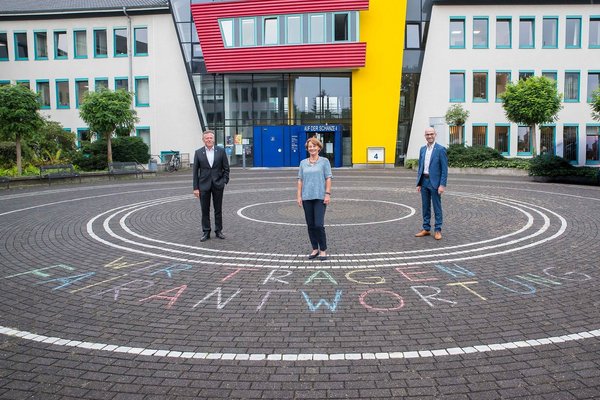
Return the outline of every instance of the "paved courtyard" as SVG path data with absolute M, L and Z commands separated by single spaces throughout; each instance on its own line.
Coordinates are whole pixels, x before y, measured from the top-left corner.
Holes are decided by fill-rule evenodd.
M 306 259 L 310 249 L 302 211 L 295 202 L 296 170 L 245 170 L 233 169 L 224 202 L 224 241 L 215 238 L 200 244 L 200 207 L 191 192 L 191 173 L 86 184 L 69 184 L 0 191 L 0 399 L 205 399 L 304 398 L 587 399 L 600 398 L 600 188 L 534 183 L 523 177 L 493 177 L 451 175 L 444 199 L 444 239 L 414 238 L 421 225 L 420 198 L 414 187 L 414 171 L 334 169 L 333 195 L 326 216 L 330 258 L 324 261 Z

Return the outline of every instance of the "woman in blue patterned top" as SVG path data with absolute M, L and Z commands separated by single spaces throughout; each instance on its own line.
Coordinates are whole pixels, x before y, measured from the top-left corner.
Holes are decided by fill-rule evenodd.
M 329 159 L 319 156 L 319 152 L 323 149 L 323 145 L 316 137 L 312 137 L 307 140 L 305 146 L 310 156 L 300 162 L 298 177 L 297 192 L 297 204 L 304 209 L 305 217 L 308 229 L 309 238 L 312 246 L 312 251 L 307 258 L 314 259 L 318 257 L 321 261 L 327 259 L 327 248 L 326 235 L 324 225 L 324 219 L 326 207 L 330 202 L 332 173 Z

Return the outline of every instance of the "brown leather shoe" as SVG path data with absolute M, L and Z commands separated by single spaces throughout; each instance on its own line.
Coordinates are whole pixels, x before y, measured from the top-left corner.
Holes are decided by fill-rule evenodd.
M 441 231 L 436 231 L 434 234 L 434 239 L 437 240 L 441 240 L 442 238 L 442 236 Z
M 422 237 L 431 235 L 431 232 L 426 230 L 422 230 L 416 234 L 415 233 L 415 237 Z

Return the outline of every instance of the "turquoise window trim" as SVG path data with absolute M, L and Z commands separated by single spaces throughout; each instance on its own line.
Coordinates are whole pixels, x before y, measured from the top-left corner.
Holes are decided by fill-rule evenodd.
M 34 60 L 48 60 L 48 56 L 38 56 L 38 51 L 37 53 L 38 45 L 38 33 L 46 33 L 46 54 L 48 54 L 48 38 L 47 31 L 45 30 L 35 30 L 33 31 L 34 43 Z
M 564 99 L 565 104 L 566 103 L 576 103 L 580 102 L 581 94 L 581 71 L 579 70 L 565 70 L 565 76 L 564 83 L 566 86 L 566 78 L 567 74 L 576 74 L 577 76 L 577 95 L 575 99 Z M 564 91 L 566 94 L 566 87 Z
M 145 52 L 138 52 L 137 50 L 137 46 L 135 45 L 137 42 L 137 34 L 138 30 L 143 29 L 145 29 L 147 33 L 147 37 L 148 41 L 147 46 L 149 46 L 149 30 L 147 26 L 135 26 L 133 29 L 133 45 L 132 43 L 134 57 L 135 56 L 141 56 L 141 57 L 150 55 L 149 54 L 149 50 Z
M 40 88 L 40 84 L 47 84 L 49 92 L 50 92 L 50 81 L 47 79 L 39 79 L 41 80 L 36 80 L 36 84 L 35 89 L 38 94 L 41 92 Z M 40 107 L 40 109 L 49 109 L 51 108 L 51 104 L 47 105 L 41 104 Z M 51 101 L 49 96 L 48 100 Z
M 73 49 L 74 59 L 86 59 L 88 58 L 87 45 L 87 30 L 83 28 L 73 29 Z M 86 36 L 86 53 L 85 55 L 81 55 L 77 53 L 77 37 L 76 33 L 78 33 L 79 32 L 85 32 Z
M 0 57 L 0 61 L 9 61 L 9 57 L 8 44 L 9 44 L 8 33 L 5 31 L 0 31 L 0 35 L 4 35 L 6 42 L 7 51 L 6 52 L 6 57 Z
M 288 44 L 296 45 L 304 43 L 303 42 L 304 33 L 303 26 L 303 15 L 301 14 L 290 14 L 284 16 L 284 27 L 285 35 L 284 33 L 285 43 Z M 291 18 L 299 18 L 300 26 L 299 25 L 300 30 L 299 34 L 300 38 L 300 42 L 294 42 L 290 43 L 289 40 L 288 34 L 289 30 L 288 28 L 289 24 L 289 19 Z
M 15 57 L 15 61 L 25 61 L 29 60 L 29 43 L 28 45 L 29 40 L 28 38 L 27 31 L 14 31 L 13 34 L 14 51 Z M 19 52 L 17 42 L 17 35 L 21 35 L 19 34 L 25 34 L 26 41 L 27 47 L 27 56 L 25 57 L 19 57 Z
M 113 35 L 113 57 L 117 58 L 122 57 L 128 57 L 129 45 L 128 35 L 128 31 L 127 27 L 126 27 L 117 26 L 112 28 Z M 123 54 L 118 54 L 117 51 L 117 33 L 118 31 L 122 31 L 124 30 L 126 35 L 125 37 L 127 42 L 127 51 Z
M 531 76 L 535 76 L 535 71 L 533 70 L 519 70 L 518 73 L 519 80 L 521 75 L 522 74 L 530 74 Z
M 240 47 L 252 47 L 257 46 L 257 23 L 258 17 L 244 17 L 239 19 L 239 41 Z M 253 25 L 252 44 L 244 44 L 243 40 L 244 36 L 243 29 L 245 21 L 252 21 Z M 234 30 L 235 32 L 235 27 Z
M 532 22 L 531 27 L 532 35 L 532 44 L 530 45 L 521 45 L 519 38 L 519 47 L 521 49 L 530 49 L 535 48 L 536 37 L 535 26 L 535 16 L 520 16 L 519 19 L 519 37 L 520 39 L 520 23 L 524 21 L 528 21 Z
M 498 127 L 507 127 L 507 147 L 508 151 L 506 152 L 502 152 L 500 153 L 504 156 L 508 156 L 510 155 L 511 145 L 511 124 L 507 123 L 497 123 L 493 126 Z M 494 137 L 496 140 L 495 132 L 494 130 Z
M 94 91 L 98 91 L 99 87 L 99 82 L 105 82 L 106 84 L 106 88 L 109 89 L 110 89 L 109 84 L 109 78 L 107 77 L 96 77 L 94 80 Z
M 513 82 L 511 81 L 512 77 L 512 71 L 508 70 L 497 70 L 495 74 L 495 78 L 496 78 L 497 74 L 502 73 L 502 74 L 506 74 L 508 75 L 507 80 L 507 84 Z M 497 93 L 497 87 L 494 81 L 494 86 L 496 91 L 495 96 L 495 102 L 498 103 L 502 103 L 502 101 L 499 97 L 499 93 Z
M 472 142 L 473 140 L 473 136 L 474 128 L 479 127 L 485 127 L 485 146 L 488 147 L 489 147 L 489 133 L 488 124 L 486 123 L 473 123 L 472 126 Z
M 9 80 L 0 80 L 0 85 L 10 85 L 11 83 L 11 81 Z
M 549 74 L 553 74 L 555 82 L 557 82 L 558 78 L 558 71 L 556 70 L 542 70 L 541 72 L 542 76 L 548 75 Z
M 307 39 L 308 43 L 313 44 L 326 43 L 327 41 L 327 33 L 326 29 L 327 21 L 327 13 L 311 13 L 307 15 L 308 21 L 308 37 Z M 311 39 L 311 35 L 313 23 L 313 21 L 312 17 L 316 17 L 320 15 L 323 19 L 321 26 L 324 38 L 323 37 L 323 41 L 319 42 L 313 41 Z
M 466 47 L 466 17 L 464 16 L 450 16 L 449 21 L 449 48 L 452 49 L 465 49 Z M 461 45 L 452 45 L 452 31 L 450 31 L 450 27 L 452 23 L 453 22 L 462 22 L 462 40 L 463 44 Z
M 595 89 L 600 89 L 600 70 L 588 70 L 588 83 L 590 75 L 595 74 L 597 74 L 599 79 L 598 80 L 599 84 L 597 88 Z M 586 98 L 588 103 L 591 103 L 592 99 L 592 95 L 594 91 L 593 88 L 590 92 L 588 89 L 587 97 Z
M 59 56 L 58 53 L 58 45 L 57 34 L 59 34 L 64 33 L 66 37 L 68 35 L 67 30 L 63 29 L 57 29 L 53 31 L 52 35 L 52 39 L 54 47 L 54 59 L 57 60 L 63 60 L 68 59 L 68 47 L 67 50 L 67 55 L 63 56 Z M 66 41 L 68 44 L 68 37 Z
M 563 144 L 564 142 L 564 129 L 569 127 L 573 127 L 576 128 L 575 137 L 575 141 L 576 155 L 575 160 L 570 161 L 571 164 L 577 165 L 579 162 L 579 131 L 579 124 L 571 123 L 564 123 L 563 126 Z M 564 148 L 563 150 L 563 158 L 567 158 L 565 157 L 564 156 Z
M 543 127 L 549 127 L 553 129 L 553 138 L 552 142 L 553 150 L 553 154 L 556 154 L 556 131 L 557 125 L 553 123 L 551 124 L 543 124 L 539 126 L 540 132 Z M 540 152 L 541 154 L 541 150 L 540 148 Z
M 496 19 L 496 26 L 499 21 L 507 21 L 509 26 L 509 44 L 507 45 L 498 45 L 496 42 L 496 49 L 511 49 L 512 47 L 512 17 L 510 16 L 497 16 Z
M 107 53 L 105 54 L 98 54 L 97 52 L 97 48 L 96 33 L 99 32 L 104 32 L 106 37 L 107 43 L 108 44 L 107 32 L 108 33 L 106 28 L 94 28 L 93 31 L 93 50 L 94 58 L 108 58 L 108 47 L 107 49 Z
M 148 82 L 148 98 L 149 96 L 149 77 L 147 76 L 138 76 L 134 77 L 134 85 L 135 103 L 136 107 L 149 107 L 150 105 L 149 101 L 146 103 L 139 102 L 138 89 L 138 85 L 140 81 L 144 81 L 144 80 Z
M 590 123 L 586 124 L 586 140 L 588 136 L 598 136 L 600 141 L 600 123 Z M 600 164 L 600 160 L 596 161 L 597 160 L 587 160 L 587 155 L 586 158 L 586 165 L 598 165 Z M 587 131 L 589 127 L 596 128 L 597 128 L 597 132 L 594 134 L 588 134 Z M 587 141 L 586 143 L 586 153 L 587 151 Z M 600 152 L 600 148 L 596 150 Z
M 532 139 L 531 130 L 532 132 L 531 126 L 523 125 L 518 125 L 517 128 L 517 143 L 518 141 L 518 128 L 523 127 L 529 128 L 530 129 L 529 140 L 529 147 L 530 151 L 526 152 L 519 152 L 517 149 L 517 155 L 520 156 L 530 156 L 533 154 L 532 151 Z
M 462 95 L 459 99 L 459 97 L 455 98 L 450 97 L 449 101 L 452 103 L 463 103 L 465 102 L 466 92 L 466 72 L 463 70 L 451 70 L 449 74 L 450 79 L 453 75 L 462 75 Z M 452 90 L 452 80 L 451 78 L 449 83 L 450 83 L 449 91 L 451 94 Z
M 16 80 L 16 82 L 14 82 L 18 85 L 21 84 L 25 86 L 31 90 L 31 87 L 30 80 L 26 79 L 24 80 Z
M 136 126 L 135 128 L 136 136 L 139 136 L 139 131 L 143 130 L 147 130 L 149 131 L 151 130 L 150 126 Z
M 56 101 L 57 109 L 69 109 L 71 104 L 70 93 L 69 80 L 67 79 L 56 79 L 55 81 Z M 59 88 L 59 84 L 61 83 L 65 83 L 66 82 L 67 84 L 68 91 L 69 97 L 69 104 L 65 106 L 60 104 L 60 98 L 59 94 L 60 94 Z
M 489 49 L 489 18 L 486 16 L 476 16 L 474 17 L 473 18 L 473 48 L 476 49 Z M 486 29 L 486 34 L 485 45 L 476 45 L 474 44 L 475 40 L 475 31 L 474 24 L 475 26 L 475 21 L 485 21 Z
M 89 127 L 85 127 L 87 128 L 77 128 L 76 133 L 76 144 L 77 148 L 81 148 L 81 133 L 84 132 L 88 132 L 90 131 Z
M 598 25 L 598 30 L 600 30 L 600 15 L 592 15 L 589 17 L 589 21 L 588 26 L 592 26 L 592 22 L 596 22 Z M 600 40 L 597 44 L 593 44 L 590 42 L 588 42 L 588 48 L 593 49 L 600 49 Z M 589 36 L 588 34 L 588 38 L 589 40 Z
M 79 87 L 78 83 L 83 82 L 85 82 L 88 86 L 88 92 L 90 91 L 89 84 L 89 79 L 87 78 L 76 78 L 75 81 L 75 108 L 79 110 L 79 105 L 81 98 L 81 94 L 79 91 Z
M 567 45 L 565 39 L 565 48 L 568 49 L 581 49 L 582 45 L 582 16 L 578 15 L 567 15 L 566 17 L 565 28 L 565 37 L 568 33 L 567 29 L 567 25 L 569 20 L 577 20 L 578 22 L 578 30 L 574 33 L 577 37 L 578 41 L 578 45 Z
M 559 17 L 557 16 L 544 16 L 542 19 L 542 48 L 545 49 L 557 49 L 558 47 L 558 41 L 560 24 L 559 23 Z M 543 22 L 546 20 L 552 20 L 556 21 L 556 31 L 554 36 L 554 42 L 555 44 L 550 46 L 546 45 L 543 44 L 543 34 L 544 36 L 543 27 Z
M 473 73 L 473 84 L 475 79 L 475 74 L 485 74 L 486 79 L 485 86 L 485 97 L 483 98 L 477 98 L 473 97 L 473 102 L 476 103 L 487 103 L 489 98 L 489 72 L 486 70 L 474 70 Z
M 123 80 L 127 81 L 128 85 L 127 84 L 128 89 L 126 90 L 129 90 L 129 78 L 125 76 L 118 76 L 114 78 L 114 89 L 116 92 L 117 88 L 117 81 L 122 80 Z

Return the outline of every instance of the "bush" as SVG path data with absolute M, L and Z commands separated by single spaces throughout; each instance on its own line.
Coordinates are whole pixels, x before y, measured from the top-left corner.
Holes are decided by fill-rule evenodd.
M 9 168 L 0 168 L 0 176 L 8 177 L 31 176 L 39 176 L 39 168 L 31 164 L 28 164 L 23 166 L 21 175 L 18 174 L 17 167 L 13 166 Z
M 534 157 L 530 161 L 529 176 L 546 176 L 550 177 L 565 176 L 576 176 L 597 177 L 600 171 L 598 168 L 588 167 L 576 167 L 563 158 L 555 155 L 545 154 Z
M 504 160 L 505 158 L 496 150 L 489 147 L 479 146 L 466 147 L 460 144 L 452 144 L 447 150 L 449 165 L 453 167 L 474 166 L 473 164 L 493 160 Z M 469 164 L 471 165 L 464 165 Z
M 126 162 L 135 161 L 141 163 L 146 163 L 150 159 L 149 148 L 140 137 L 119 137 L 112 140 L 113 161 L 118 162 Z M 77 155 L 74 159 L 74 164 L 85 171 L 102 170 L 106 170 L 108 166 L 107 161 L 107 144 L 105 140 L 99 140 L 92 143 L 85 143 L 82 147 Z
M 417 169 L 418 165 L 418 159 L 406 159 L 404 162 L 404 167 L 408 169 Z

